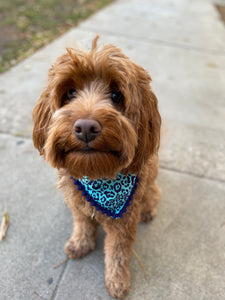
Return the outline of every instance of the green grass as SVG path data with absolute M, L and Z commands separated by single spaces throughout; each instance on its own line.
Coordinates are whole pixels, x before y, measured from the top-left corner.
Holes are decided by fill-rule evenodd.
M 47 44 L 54 39 L 76 25 L 82 20 L 86 18 L 99 9 L 113 1 L 111 0 L 38 0 L 11 0 L 7 1 L 2 0 L 0 4 L 0 73 L 5 71 L 37 50 Z

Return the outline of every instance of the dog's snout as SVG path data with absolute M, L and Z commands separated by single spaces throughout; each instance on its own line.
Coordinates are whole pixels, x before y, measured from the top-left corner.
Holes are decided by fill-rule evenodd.
M 79 119 L 75 122 L 74 127 L 74 131 L 78 138 L 83 141 L 87 143 L 93 140 L 100 134 L 102 130 L 102 126 L 101 125 L 98 121 L 91 119 Z

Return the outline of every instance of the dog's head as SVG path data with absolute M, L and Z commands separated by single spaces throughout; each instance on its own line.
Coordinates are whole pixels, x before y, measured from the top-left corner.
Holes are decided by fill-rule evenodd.
M 140 171 L 147 159 L 158 150 L 159 145 L 161 121 L 157 106 L 157 99 L 149 84 L 151 79 L 147 72 L 142 68 L 134 63 L 113 45 L 107 45 L 98 50 L 97 45 L 97 36 L 93 42 L 92 49 L 89 53 L 82 50 L 72 49 L 67 49 L 67 53 L 59 57 L 49 71 L 48 84 L 36 105 L 33 112 L 34 125 L 33 136 L 34 145 L 53 167 L 67 169 L 72 176 L 76 178 L 87 176 L 92 179 L 101 178 L 112 178 L 120 171 L 126 173 L 130 172 L 136 174 Z

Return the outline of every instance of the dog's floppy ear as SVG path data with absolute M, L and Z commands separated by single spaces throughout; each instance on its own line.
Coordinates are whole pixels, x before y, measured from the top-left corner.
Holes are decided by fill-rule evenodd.
M 157 153 L 159 148 L 160 142 L 161 117 L 158 110 L 158 101 L 156 96 L 149 85 L 148 84 L 148 88 L 143 90 L 142 92 L 143 94 L 143 98 L 145 98 L 144 102 L 146 103 L 146 106 L 143 102 L 142 109 L 143 109 L 142 114 L 145 110 L 145 107 L 147 106 L 146 112 L 147 114 L 146 118 L 147 124 L 146 128 L 147 130 L 145 139 L 146 138 L 149 142 L 147 146 L 147 152 L 152 155 L 152 154 Z
M 158 109 L 158 101 L 155 95 L 150 86 L 151 78 L 149 74 L 142 68 L 136 65 L 136 69 L 137 73 L 136 78 L 136 84 L 133 84 L 131 88 L 131 93 L 134 98 L 131 102 L 135 101 L 135 105 L 134 108 L 137 113 L 133 112 L 137 119 L 136 121 L 138 140 L 138 145 L 132 167 L 133 171 L 138 172 L 143 165 L 150 156 L 158 152 L 160 142 L 160 138 L 161 118 Z
M 49 102 L 49 93 L 48 88 L 46 88 L 39 99 L 33 111 L 33 119 L 34 123 L 33 134 L 33 141 L 34 145 L 39 151 L 41 155 L 44 153 L 43 149 L 45 144 L 47 133 L 48 128 L 52 113 L 51 114 L 51 110 Z
M 33 133 L 33 141 L 34 145 L 39 151 L 42 156 L 44 153 L 44 146 L 46 141 L 49 124 L 51 119 L 52 115 L 57 107 L 55 105 L 51 99 L 53 91 L 57 84 L 60 80 L 60 76 L 58 79 L 57 73 L 64 74 L 68 74 L 68 68 L 65 67 L 66 63 L 72 59 L 68 53 L 64 53 L 56 59 L 55 63 L 51 67 L 48 72 L 48 82 L 47 86 L 41 95 L 33 111 L 33 120 L 34 124 Z

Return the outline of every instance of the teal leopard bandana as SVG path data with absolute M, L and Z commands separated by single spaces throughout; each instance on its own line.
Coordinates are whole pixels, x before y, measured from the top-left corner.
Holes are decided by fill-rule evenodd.
M 77 185 L 78 189 L 82 191 L 82 195 L 85 196 L 87 201 L 98 210 L 110 217 L 117 219 L 123 216 L 123 212 L 124 214 L 127 210 L 128 205 L 129 206 L 134 194 L 137 187 L 138 177 L 132 174 L 124 175 L 118 172 L 116 179 L 100 179 L 92 181 L 87 178 L 89 177 L 84 177 L 78 180 L 71 177 L 73 179 L 74 185 Z

